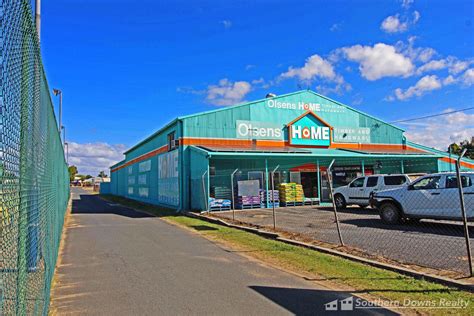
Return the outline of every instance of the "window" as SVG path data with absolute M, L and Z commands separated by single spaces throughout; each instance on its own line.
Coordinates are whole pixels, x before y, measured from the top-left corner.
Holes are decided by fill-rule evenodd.
M 413 187 L 416 191 L 417 190 L 438 189 L 440 185 L 440 177 L 438 176 L 434 176 L 432 177 L 426 177 L 419 180 L 414 183 L 413 182 Z
M 133 195 L 134 193 L 134 188 L 132 187 L 128 187 L 128 193 L 129 195 Z
M 350 183 L 349 187 L 353 187 L 354 188 L 363 187 L 365 178 L 363 177 L 359 178 L 358 178 L 354 180 L 354 181 Z
M 458 184 L 457 177 L 455 176 L 447 176 L 446 181 L 446 188 L 458 188 Z M 461 179 L 462 187 L 468 187 L 472 186 L 472 179 L 466 176 L 461 176 Z
M 175 132 L 172 132 L 167 135 L 168 151 L 174 150 L 176 147 L 175 136 Z
M 384 179 L 384 184 L 387 185 L 401 185 L 405 183 L 406 183 L 406 177 L 402 176 L 385 176 Z
M 133 174 L 133 166 L 129 166 L 131 167 L 128 167 L 128 173 L 129 175 Z
M 138 176 L 138 184 L 141 185 L 146 185 L 147 183 L 147 176 L 146 174 L 142 174 Z
M 148 161 L 141 162 L 138 167 L 140 173 L 141 172 L 146 172 L 151 170 L 151 160 L 146 160 Z
M 135 184 L 135 177 L 133 176 L 129 176 L 128 179 L 128 184 L 131 185 Z
M 142 197 L 148 197 L 149 191 L 149 189 L 147 188 L 139 188 L 139 196 Z
M 375 187 L 377 185 L 378 181 L 378 177 L 368 177 L 368 178 L 367 182 L 366 187 Z

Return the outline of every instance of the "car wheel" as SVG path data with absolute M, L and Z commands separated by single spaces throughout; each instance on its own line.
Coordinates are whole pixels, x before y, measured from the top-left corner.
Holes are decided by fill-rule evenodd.
M 380 206 L 380 216 L 382 221 L 387 224 L 396 224 L 400 222 L 401 218 L 401 214 L 399 209 L 395 204 L 391 203 L 385 203 Z
M 345 209 L 346 207 L 346 202 L 344 198 L 341 194 L 336 194 L 334 198 L 335 200 L 335 204 L 337 209 Z
M 360 208 L 363 209 L 367 208 L 369 206 L 367 205 L 359 205 Z

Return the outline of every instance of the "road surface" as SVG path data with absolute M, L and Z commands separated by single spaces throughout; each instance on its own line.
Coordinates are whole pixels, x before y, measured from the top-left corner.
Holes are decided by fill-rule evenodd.
M 51 308 L 59 314 L 116 315 L 287 315 L 317 315 L 324 311 L 324 303 L 349 297 L 350 293 L 336 292 L 314 283 L 248 259 L 235 252 L 224 249 L 193 233 L 167 223 L 161 219 L 108 203 L 80 188 L 73 188 L 73 209 L 66 231 L 65 245 L 61 262 L 57 269 L 56 284 L 53 290 Z M 371 310 L 358 310 L 350 314 L 391 314 L 388 310 L 375 309 Z

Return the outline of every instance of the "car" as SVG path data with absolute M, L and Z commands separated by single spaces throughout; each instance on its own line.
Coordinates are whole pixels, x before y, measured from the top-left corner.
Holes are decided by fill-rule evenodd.
M 373 202 L 378 209 L 381 220 L 385 223 L 390 224 L 397 224 L 404 220 L 436 219 L 451 220 L 463 220 L 462 216 L 458 184 L 456 173 L 439 173 L 426 175 L 421 177 L 407 186 L 394 189 L 378 191 L 373 196 Z M 461 172 L 461 179 L 464 195 L 465 209 L 468 220 L 474 220 L 474 172 Z
M 369 206 L 372 194 L 377 191 L 396 187 L 405 186 L 410 183 L 410 178 L 404 174 L 376 174 L 378 175 L 363 176 L 355 179 L 347 185 L 336 188 L 333 195 L 336 208 L 343 209 L 348 205 L 357 205 L 363 208 Z

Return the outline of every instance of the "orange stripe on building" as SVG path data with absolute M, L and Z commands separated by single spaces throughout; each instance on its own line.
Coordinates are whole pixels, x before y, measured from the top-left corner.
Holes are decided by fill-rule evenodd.
M 303 147 L 326 148 L 337 149 L 360 150 L 382 150 L 409 151 L 422 153 L 426 153 L 426 151 L 410 146 L 399 144 L 372 144 L 350 143 L 331 143 L 330 147 L 323 146 L 291 145 L 289 141 L 277 140 L 259 140 L 224 138 L 180 138 L 179 145 L 196 146 L 218 146 L 224 148 L 233 148 L 237 147 L 242 148 L 257 148 L 266 149 L 269 147 Z M 142 161 L 165 152 L 167 151 L 167 144 L 157 149 L 127 162 L 126 163 L 111 170 L 111 172 L 114 172 L 138 162 Z M 462 162 L 462 165 L 474 168 L 473 164 Z M 450 160 L 447 158 L 441 158 L 444 159 Z
M 442 157 L 444 158 L 440 158 L 441 161 L 453 164 L 456 164 L 457 160 L 452 158 L 446 157 Z M 474 164 L 472 163 L 465 162 L 461 161 L 460 164 L 462 166 L 467 168 L 474 169 Z
M 164 145 L 164 146 L 138 157 L 131 160 L 122 165 L 117 167 L 113 169 L 111 169 L 111 172 L 115 172 L 126 167 L 136 163 L 150 158 L 165 152 L 167 151 L 167 145 Z

